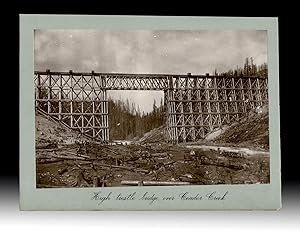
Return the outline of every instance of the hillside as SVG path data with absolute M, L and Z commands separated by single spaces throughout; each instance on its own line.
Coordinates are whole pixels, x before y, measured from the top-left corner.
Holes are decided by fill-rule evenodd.
M 164 129 L 165 131 L 165 126 L 160 126 L 160 127 L 152 129 L 152 130 L 144 134 L 143 137 L 138 140 L 138 143 L 144 144 L 151 143 L 164 143 L 165 139 L 166 139 L 165 136 Z
M 228 127 L 222 132 L 214 138 L 213 137 L 212 142 L 219 143 L 227 143 L 234 144 L 242 146 L 248 146 L 257 147 L 263 149 L 269 149 L 269 118 L 268 107 L 263 107 L 256 111 L 249 114 L 249 116 L 243 119 L 239 122 L 235 123 Z
M 75 143 L 75 141 L 80 140 L 85 140 L 85 137 L 84 137 L 79 133 L 65 126 L 64 126 L 57 121 L 53 119 L 50 119 L 44 115 L 38 112 L 36 112 L 35 120 L 36 140 L 36 145 L 41 145 L 47 143 L 61 143 L 68 144 Z

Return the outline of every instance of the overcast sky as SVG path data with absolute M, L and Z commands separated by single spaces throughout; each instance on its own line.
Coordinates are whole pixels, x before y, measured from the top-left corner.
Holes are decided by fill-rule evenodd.
M 267 62 L 267 31 L 154 31 L 148 30 L 126 31 L 80 30 L 35 30 L 35 46 L 34 50 L 35 70 L 67 71 L 71 70 L 79 72 L 98 72 L 141 73 L 184 74 L 190 73 L 195 74 L 212 73 L 216 68 L 219 72 L 228 70 L 243 65 L 246 57 L 253 57 L 256 64 Z M 143 111 L 151 111 L 154 97 L 159 103 L 163 94 L 159 92 L 135 91 L 128 91 L 120 96 L 129 98 L 134 102 L 138 103 Z M 121 95 L 115 92 L 110 94 L 113 98 L 117 98 Z

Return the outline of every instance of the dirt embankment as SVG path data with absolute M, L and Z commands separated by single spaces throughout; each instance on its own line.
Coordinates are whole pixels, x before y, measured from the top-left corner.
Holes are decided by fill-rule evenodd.
M 36 139 L 35 137 L 37 147 L 42 146 L 48 144 L 62 143 L 67 144 L 71 144 L 76 142 L 77 141 L 84 141 L 88 139 L 80 134 L 80 133 L 68 128 L 68 127 L 64 126 L 59 122 L 45 116 L 37 112 L 36 111 L 35 121 Z
M 164 143 L 165 141 L 165 135 L 164 130 L 165 132 L 165 128 L 164 126 L 160 126 L 162 127 L 155 128 L 148 132 L 144 134 L 145 135 L 136 142 L 139 144 L 156 143 Z
M 242 146 L 258 148 L 266 150 L 270 149 L 269 148 L 269 115 L 267 106 L 262 108 L 258 109 L 254 112 L 251 112 L 248 116 L 244 118 L 240 121 L 231 125 L 223 130 L 222 132 L 216 131 L 213 133 L 220 133 L 216 137 L 211 140 L 211 142 L 219 144 L 233 144 L 238 146 Z

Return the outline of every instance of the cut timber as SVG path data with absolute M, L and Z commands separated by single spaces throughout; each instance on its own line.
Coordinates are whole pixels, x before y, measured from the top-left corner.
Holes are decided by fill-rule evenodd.
M 148 173 L 149 171 L 147 170 L 133 167 L 121 166 L 113 165 L 98 163 L 94 162 L 93 164 L 96 166 L 98 166 L 108 168 L 116 168 L 132 171 L 141 172 Z
M 64 159 L 60 159 L 46 158 L 36 158 L 38 164 L 47 164 L 60 162 L 65 160 Z
M 93 164 L 96 166 L 98 166 L 112 168 L 116 168 L 128 170 L 132 170 L 135 168 L 131 167 L 119 166 L 115 165 L 105 164 L 94 162 Z
M 85 160 L 85 158 L 81 157 L 77 157 L 73 156 L 75 157 L 67 156 L 61 156 L 58 155 L 54 157 L 59 159 L 74 160 Z
M 36 145 L 36 149 L 54 149 L 58 147 L 57 143 L 40 143 Z
M 77 156 L 85 158 L 90 159 L 90 157 L 86 155 L 80 154 L 78 152 L 78 154 L 74 152 L 68 151 L 64 151 L 65 153 Z
M 128 185 L 139 186 L 137 185 L 144 186 L 171 186 L 186 185 L 190 185 L 190 182 L 181 182 L 163 181 L 131 181 L 123 180 L 125 181 L 121 181 L 121 185 Z
M 243 165 L 242 167 L 239 163 L 237 163 L 221 160 L 212 160 L 203 157 L 201 160 L 201 164 L 204 165 L 214 165 L 220 167 L 224 167 L 236 170 L 240 170 L 243 169 Z

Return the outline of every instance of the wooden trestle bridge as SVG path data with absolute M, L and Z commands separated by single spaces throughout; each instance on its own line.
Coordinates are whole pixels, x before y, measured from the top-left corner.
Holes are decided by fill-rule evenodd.
M 73 129 L 77 129 L 82 133 L 94 139 L 105 143 L 109 142 L 108 103 L 107 90 L 153 90 L 164 91 L 164 99 L 166 107 L 166 137 L 168 142 L 173 143 L 192 141 L 196 141 L 202 138 L 215 129 L 238 120 L 251 110 L 268 102 L 268 78 L 243 77 L 200 75 L 133 74 L 98 73 L 92 72 L 88 73 L 66 72 L 52 72 L 48 70 L 44 72 L 36 71 L 34 75 L 36 108 L 40 109 Z

